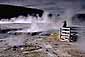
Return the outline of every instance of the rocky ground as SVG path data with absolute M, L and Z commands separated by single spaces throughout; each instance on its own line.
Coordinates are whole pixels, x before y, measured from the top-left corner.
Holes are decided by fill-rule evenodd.
M 26 39 L 25 45 L 13 46 L 0 47 L 0 57 L 85 57 L 85 53 L 81 52 L 77 46 L 73 43 L 66 42 L 62 41 L 64 42 L 60 41 L 52 41 L 48 39 L 50 38 L 38 38 L 34 39 L 30 39 L 32 40 Z

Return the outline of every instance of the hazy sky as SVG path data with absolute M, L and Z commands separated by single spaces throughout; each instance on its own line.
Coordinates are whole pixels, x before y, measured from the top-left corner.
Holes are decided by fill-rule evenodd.
M 72 3 L 73 5 L 76 4 L 74 5 L 78 4 L 84 7 L 85 7 L 85 0 L 0 0 L 0 3 L 8 3 L 12 4 L 10 3 L 14 4 L 27 5 L 34 5 L 38 4 L 42 5 L 43 3 L 54 4 L 54 5 L 58 3 L 61 3 L 59 4 L 64 3 L 68 3 L 66 4 L 70 3 L 68 4 Z

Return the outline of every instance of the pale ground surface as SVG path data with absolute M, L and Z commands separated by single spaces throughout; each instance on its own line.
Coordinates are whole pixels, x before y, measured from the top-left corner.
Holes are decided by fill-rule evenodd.
M 23 37 L 20 38 L 26 39 L 24 43 L 26 44 L 23 46 L 15 47 L 11 47 L 7 45 L 9 44 L 4 44 L 6 45 L 2 48 L 1 46 L 0 51 L 0 57 L 85 57 L 85 53 L 81 52 L 77 46 L 73 43 L 66 42 L 54 41 L 49 41 L 48 38 L 40 38 L 32 39 L 34 38 L 28 39 L 30 38 L 26 36 L 28 35 L 22 35 Z M 18 39 L 17 40 L 19 40 L 19 38 L 21 35 L 17 35 Z M 16 40 L 14 41 L 16 42 Z

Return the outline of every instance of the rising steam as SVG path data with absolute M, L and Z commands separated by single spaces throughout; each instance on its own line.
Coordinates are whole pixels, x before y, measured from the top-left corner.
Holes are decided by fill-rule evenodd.
M 57 29 L 61 27 L 62 25 L 60 20 L 60 22 L 56 22 L 55 19 L 56 21 L 55 16 L 51 16 L 50 18 L 49 13 L 45 12 L 42 17 L 39 17 L 38 13 L 36 17 L 34 16 L 32 16 L 28 15 L 27 17 L 23 16 L 20 16 L 16 17 L 18 18 L 14 17 L 9 20 L 10 19 L 1 19 L 0 23 L 2 24 L 5 23 L 26 23 L 31 24 L 31 27 L 29 28 L 25 28 L 24 30 L 20 30 L 16 32 L 34 32 L 45 31 L 53 29 Z

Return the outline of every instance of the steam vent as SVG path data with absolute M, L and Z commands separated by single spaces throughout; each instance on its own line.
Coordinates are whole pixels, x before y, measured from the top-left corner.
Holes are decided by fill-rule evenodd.
M 81 0 L 75 1 L 77 0 L 54 0 L 56 1 L 50 0 L 34 0 L 36 1 L 30 0 L 18 0 L 20 1 L 16 0 L 12 1 L 13 0 L 7 0 L 7 2 L 3 2 L 6 0 L 2 0 L 0 4 L 0 57 L 85 57 L 85 23 L 85 22 L 84 3 L 85 5 L 84 1 L 83 4 L 79 1 Z

